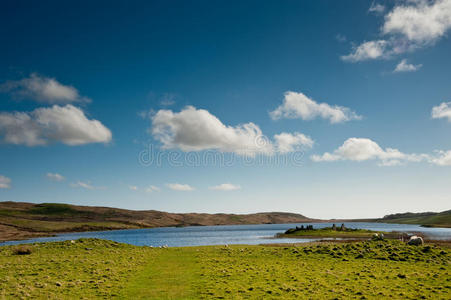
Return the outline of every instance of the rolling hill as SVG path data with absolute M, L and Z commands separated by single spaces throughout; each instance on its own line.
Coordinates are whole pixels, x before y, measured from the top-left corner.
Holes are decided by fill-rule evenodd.
M 22 239 L 40 236 L 47 236 L 57 233 L 68 232 L 125 229 L 180 226 L 230 225 L 239 224 L 265 224 L 288 223 L 316 222 L 320 220 L 311 219 L 299 214 L 278 212 L 247 214 L 216 214 L 194 213 L 170 213 L 152 210 L 140 211 L 103 207 L 79 206 L 66 204 L 50 203 L 35 204 L 20 202 L 0 202 L 0 240 Z
M 451 210 L 450 210 L 437 213 L 433 212 L 415 213 L 403 213 L 393 214 L 387 215 L 382 218 L 377 220 L 377 222 L 391 223 L 408 224 L 419 224 L 426 227 L 451 227 Z

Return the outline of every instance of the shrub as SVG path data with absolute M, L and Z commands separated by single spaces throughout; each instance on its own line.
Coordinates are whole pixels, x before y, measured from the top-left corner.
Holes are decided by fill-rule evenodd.
M 13 249 L 13 254 L 16 255 L 28 255 L 32 253 L 32 248 L 28 246 L 24 245 L 22 245 Z

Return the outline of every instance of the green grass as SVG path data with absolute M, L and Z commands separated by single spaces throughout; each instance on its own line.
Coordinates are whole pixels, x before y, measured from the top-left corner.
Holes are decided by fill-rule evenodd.
M 420 246 L 410 246 L 394 240 L 371 242 L 341 243 L 316 243 L 293 246 L 222 246 L 171 248 L 165 249 L 133 246 L 95 239 L 84 239 L 74 242 L 61 242 L 30 245 L 31 255 L 15 255 L 14 250 L 17 246 L 0 247 L 0 299 L 32 298 L 49 299 L 91 299 L 95 298 L 142 299 L 293 299 L 379 299 L 383 298 L 404 299 L 451 299 L 451 250 L 432 245 Z
M 75 215 L 83 213 L 74 209 L 69 205 L 68 204 L 50 203 L 43 203 L 34 207 L 28 211 L 28 213 L 33 214 L 55 215 Z

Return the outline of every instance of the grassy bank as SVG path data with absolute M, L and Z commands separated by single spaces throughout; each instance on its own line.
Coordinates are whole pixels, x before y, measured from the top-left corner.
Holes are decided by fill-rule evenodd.
M 85 239 L 74 241 L 28 245 L 32 254 L 24 255 L 15 254 L 19 246 L 0 247 L 0 298 L 27 298 L 31 297 L 57 299 L 65 298 L 78 299 L 104 298 L 143 299 L 192 299 L 205 298 L 252 299 L 265 297 L 291 299 L 303 298 L 348 299 L 357 298 L 378 299 L 385 297 L 419 299 L 449 299 L 451 295 L 450 249 L 431 245 L 415 247 L 395 241 L 308 244 L 293 246 L 221 246 L 174 248 L 167 249 L 131 246 L 103 240 Z
M 335 230 L 331 227 L 320 228 L 310 229 L 306 229 L 297 227 L 288 230 L 284 233 L 277 234 L 277 237 L 284 238 L 297 238 L 301 237 L 308 238 L 334 238 L 357 239 L 367 239 L 373 237 L 373 235 L 377 233 L 379 234 L 383 233 L 386 238 L 396 238 L 400 235 L 399 233 L 389 232 L 375 231 L 363 229 L 354 229 L 348 228 L 340 229 L 338 226 Z

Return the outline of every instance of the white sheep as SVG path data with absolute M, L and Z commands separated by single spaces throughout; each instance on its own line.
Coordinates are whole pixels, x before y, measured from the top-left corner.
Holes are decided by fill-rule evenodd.
M 411 236 L 407 244 L 410 245 L 423 245 L 424 243 L 423 238 L 418 236 L 414 236 L 416 235 L 412 236 Z

